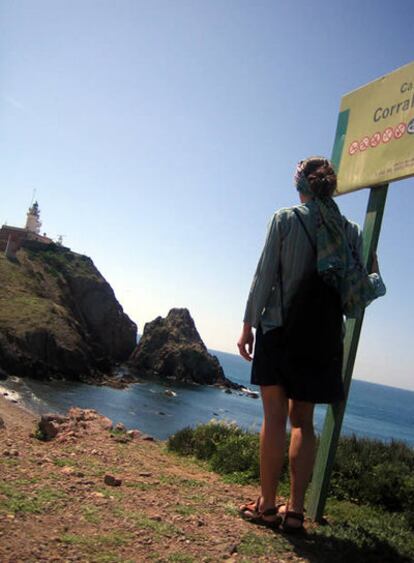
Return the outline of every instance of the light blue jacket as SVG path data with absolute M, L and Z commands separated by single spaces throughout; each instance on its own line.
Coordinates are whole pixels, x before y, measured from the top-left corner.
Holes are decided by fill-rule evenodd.
M 316 241 L 316 224 L 315 217 L 316 205 L 311 201 L 303 205 L 281 209 L 274 214 L 269 224 L 266 241 L 255 273 L 249 294 L 245 311 L 244 321 L 257 328 L 260 321 L 263 332 L 283 325 L 282 310 L 282 297 L 284 311 L 288 310 L 291 301 L 298 288 L 301 280 L 313 272 L 315 267 L 315 257 L 314 252 L 300 223 L 293 210 L 295 208 L 300 212 L 304 223 L 314 242 Z M 344 220 L 344 226 L 348 240 L 352 248 L 361 256 L 362 252 L 362 235 L 359 225 Z M 384 295 L 386 291 L 384 283 L 379 275 L 374 273 L 369 276 L 375 290 L 376 297 Z M 280 284 L 279 276 L 280 262 L 282 274 L 282 284 Z M 281 297 L 281 285 L 284 289 Z

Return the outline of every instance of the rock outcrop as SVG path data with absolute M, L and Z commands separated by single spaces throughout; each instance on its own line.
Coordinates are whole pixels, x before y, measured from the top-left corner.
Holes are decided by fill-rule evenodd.
M 158 317 L 145 325 L 143 334 L 137 346 L 130 359 L 130 366 L 140 375 L 155 375 L 162 378 L 174 379 L 181 382 L 202 384 L 219 385 L 236 388 L 241 387 L 226 378 L 217 358 L 209 353 L 198 332 L 188 310 L 175 308 L 170 310 L 166 318 Z
M 55 413 L 50 413 L 42 415 L 37 427 L 37 437 L 46 441 L 54 439 L 58 439 L 58 441 L 66 441 L 69 439 L 78 437 L 79 435 L 96 433 L 101 429 L 106 430 L 110 430 L 113 425 L 110 419 L 102 415 L 93 409 L 82 409 L 77 407 L 73 407 L 68 410 L 67 415 L 63 415 Z
M 137 327 L 123 311 L 112 289 L 88 257 L 72 252 L 67 248 L 52 244 L 48 245 L 31 243 L 17 252 L 16 259 L 12 261 L 0 255 L 0 369 L 10 374 L 46 379 L 51 378 L 67 378 L 99 383 L 108 377 L 114 364 L 126 360 L 136 346 Z

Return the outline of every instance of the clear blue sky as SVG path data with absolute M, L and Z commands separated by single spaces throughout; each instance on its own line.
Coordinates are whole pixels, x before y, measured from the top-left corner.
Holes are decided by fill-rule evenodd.
M 0 9 L 0 149 L 1 223 L 23 226 L 34 187 L 41 207 L 44 229 L 50 236 L 65 235 L 64 242 L 74 250 L 89 255 L 113 287 L 123 307 L 142 332 L 144 323 L 176 306 L 188 306 L 208 347 L 235 353 L 246 298 L 271 214 L 278 208 L 296 203 L 297 197 L 291 181 L 296 161 L 314 153 L 330 154 L 342 95 L 413 60 L 412 29 L 414 6 L 412 0 L 378 1 L 360 0 L 269 1 L 249 0 L 70 0 L 3 0 Z M 413 179 L 391 185 L 379 249 L 380 263 L 389 294 L 368 308 L 354 377 L 414 389 L 413 364 L 414 305 L 412 295 L 414 250 Z M 339 198 L 340 207 L 350 218 L 362 223 L 368 196 L 367 190 Z

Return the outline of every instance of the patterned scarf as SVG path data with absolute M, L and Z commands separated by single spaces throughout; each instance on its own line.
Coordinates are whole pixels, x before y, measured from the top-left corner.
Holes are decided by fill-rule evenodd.
M 366 270 L 356 252 L 350 246 L 345 231 L 345 221 L 335 201 L 329 196 L 318 197 L 312 192 L 311 187 L 303 171 L 302 161 L 297 167 L 294 179 L 297 190 L 302 194 L 311 196 L 316 206 L 316 231 L 317 271 L 326 283 L 336 288 L 340 294 L 342 303 L 343 313 L 348 317 L 358 317 L 370 301 L 374 299 L 374 290 Z

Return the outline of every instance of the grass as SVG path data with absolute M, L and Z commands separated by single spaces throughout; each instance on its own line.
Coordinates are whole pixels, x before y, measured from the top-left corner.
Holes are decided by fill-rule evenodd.
M 414 450 L 403 444 L 396 442 L 389 444 L 354 437 L 340 439 L 326 512 L 329 525 L 311 527 L 305 539 L 292 540 L 296 552 L 303 556 L 319 562 L 368 563 L 407 563 L 414 560 Z M 212 422 L 193 429 L 186 428 L 169 438 L 168 447 L 173 453 L 183 455 L 189 460 L 202 460 L 210 469 L 219 473 L 226 482 L 258 484 L 258 435 L 245 432 L 231 424 Z M 243 538 L 239 552 L 247 557 L 254 557 L 271 551 L 280 539 L 269 540 L 251 533 Z M 289 496 L 289 482 L 285 472 L 278 491 L 280 495 Z M 235 515 L 235 509 L 226 504 L 223 509 L 228 515 Z
M 237 548 L 238 555 L 252 557 L 254 562 L 258 556 L 270 556 L 274 555 L 276 557 L 290 548 L 289 543 L 281 536 L 275 536 L 274 534 L 264 535 L 259 535 L 253 532 L 249 532 L 243 536 Z
M 185 516 L 191 516 L 189 515 L 195 514 L 199 512 L 199 509 L 193 506 L 181 505 L 177 505 L 174 510 L 174 512 L 180 515 Z
M 357 506 L 349 501 L 339 501 L 335 499 L 330 499 L 327 504 L 326 511 L 330 525 L 316 527 L 314 532 L 308 535 L 308 548 L 323 561 L 329 561 L 329 555 L 338 554 L 335 558 L 338 562 L 348 563 L 349 560 L 355 563 L 400 562 L 411 562 L 414 554 L 414 538 L 407 525 L 404 515 L 393 513 L 367 505 Z
M 167 522 L 154 520 L 150 518 L 143 512 L 136 511 L 127 513 L 128 519 L 133 521 L 139 528 L 150 531 L 158 538 L 163 537 L 171 537 L 181 532 L 177 527 Z
M 149 490 L 155 488 L 159 486 L 159 484 L 150 483 L 142 482 L 126 482 L 125 485 L 127 487 L 143 491 Z
M 68 311 L 60 305 L 57 296 L 62 294 L 61 281 L 71 275 L 100 279 L 90 259 L 52 246 L 45 250 L 34 251 L 22 248 L 17 255 L 17 260 L 11 261 L 0 255 L 0 328 L 11 331 L 18 336 L 22 336 L 28 331 L 38 330 L 43 328 L 53 332 L 59 342 L 64 343 L 68 349 L 72 349 L 77 342 L 79 338 L 68 317 Z
M 83 516 L 86 521 L 93 524 L 99 524 L 102 520 L 102 518 L 99 509 L 94 506 L 85 506 L 82 510 Z
M 183 478 L 178 476 L 172 475 L 160 475 L 159 480 L 161 484 L 176 486 L 182 488 L 187 488 L 191 489 L 204 487 L 206 485 L 202 481 L 194 479 Z
M 95 491 L 101 493 L 105 496 L 104 497 L 108 499 L 112 497 L 113 498 L 119 500 L 123 499 L 123 492 L 118 489 L 120 488 L 111 487 L 105 486 L 107 487 L 98 487 Z
M 119 548 L 128 544 L 134 539 L 134 535 L 127 532 L 114 532 L 110 533 L 93 535 L 87 534 L 82 534 L 66 533 L 60 536 L 60 540 L 63 544 L 74 546 L 81 550 L 85 554 L 87 554 L 88 560 L 94 563 L 128 563 L 128 561 L 117 554 Z
M 167 559 L 168 563 L 195 563 L 196 560 L 191 556 L 181 553 L 177 552 L 177 553 L 170 554 Z
M 68 458 L 56 458 L 53 462 L 56 466 L 61 467 L 67 467 L 65 466 L 73 467 L 77 465 L 76 461 L 72 459 Z
M 101 546 L 114 546 L 116 547 L 121 546 L 129 542 L 133 536 L 132 534 L 128 535 L 124 533 L 118 533 L 114 532 L 109 534 L 88 535 L 72 534 L 63 534 L 60 539 L 64 543 L 74 545 Z
M 58 509 L 57 502 L 67 498 L 67 494 L 59 489 L 53 489 L 49 487 L 44 487 L 29 493 L 20 491 L 18 487 L 21 486 L 25 487 L 29 482 L 33 483 L 33 480 L 21 480 L 19 482 L 10 483 L 0 482 L 0 495 L 4 496 L 3 500 L 0 497 L 0 512 L 13 513 L 24 513 L 28 514 L 33 513 L 42 513 L 49 510 Z

